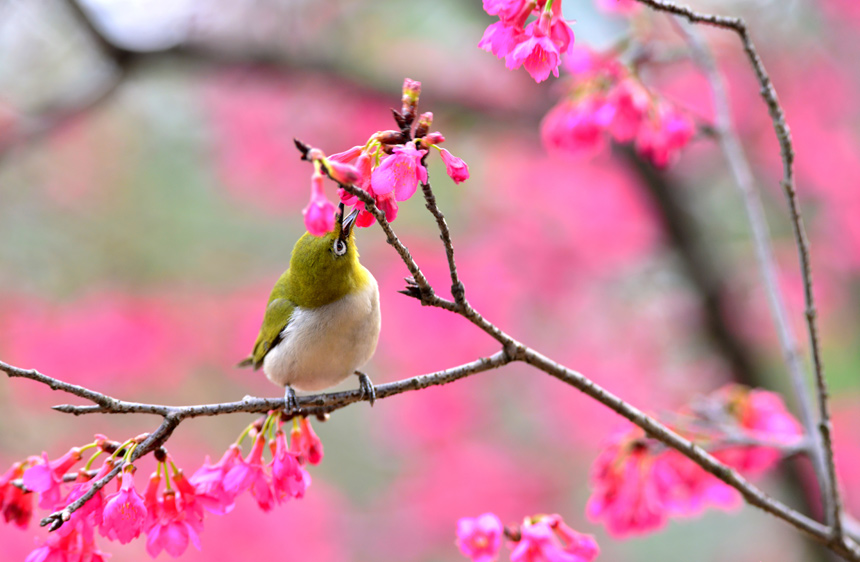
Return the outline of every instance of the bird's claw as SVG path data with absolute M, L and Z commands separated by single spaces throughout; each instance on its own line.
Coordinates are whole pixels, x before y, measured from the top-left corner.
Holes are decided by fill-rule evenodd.
M 295 391 L 291 386 L 287 385 L 285 388 L 284 405 L 285 410 L 286 414 L 291 415 L 299 410 L 299 406 L 297 398 Z
M 359 384 L 363 399 L 368 400 L 372 407 L 376 399 L 376 390 L 369 378 L 365 373 L 358 371 L 354 372 L 359 378 Z

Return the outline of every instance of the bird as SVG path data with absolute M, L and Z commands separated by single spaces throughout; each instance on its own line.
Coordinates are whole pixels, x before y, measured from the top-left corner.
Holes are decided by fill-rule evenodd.
M 292 251 L 288 269 L 280 276 L 270 293 L 262 323 L 251 354 L 237 365 L 241 367 L 251 366 L 256 370 L 262 368 L 267 378 L 274 383 L 285 387 L 285 405 L 289 412 L 299 410 L 295 390 L 319 391 L 338 384 L 354 373 L 358 376 L 362 396 L 372 404 L 376 397 L 375 389 L 366 374 L 357 370 L 368 362 L 375 352 L 381 327 L 378 284 L 373 275 L 360 263 L 353 229 L 358 209 L 345 217 L 342 202 L 338 209 L 333 230 L 322 236 L 316 236 L 306 232 L 296 243 Z

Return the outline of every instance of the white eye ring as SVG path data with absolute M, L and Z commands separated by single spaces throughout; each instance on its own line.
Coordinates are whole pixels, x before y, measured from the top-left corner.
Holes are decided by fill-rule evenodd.
M 336 256 L 342 256 L 346 253 L 347 247 L 346 243 L 340 239 L 336 239 L 333 246 L 333 251 Z

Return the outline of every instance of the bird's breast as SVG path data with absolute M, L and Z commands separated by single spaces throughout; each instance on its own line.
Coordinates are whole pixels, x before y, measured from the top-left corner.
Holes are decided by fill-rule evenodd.
M 377 283 L 371 275 L 370 282 L 363 288 L 336 301 L 317 308 L 296 307 L 287 326 L 282 332 L 282 340 L 264 357 L 263 370 L 268 378 L 278 385 L 290 385 L 299 390 L 318 391 L 339 383 L 367 362 L 375 351 L 381 324 Z

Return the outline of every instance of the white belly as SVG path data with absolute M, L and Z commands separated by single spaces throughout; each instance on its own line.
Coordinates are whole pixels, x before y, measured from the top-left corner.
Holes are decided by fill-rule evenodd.
M 375 351 L 381 324 L 377 283 L 371 276 L 371 283 L 363 290 L 324 306 L 312 309 L 296 308 L 288 325 L 282 332 L 282 340 L 266 354 L 263 363 L 263 371 L 273 383 L 305 391 L 318 391 L 337 384 L 352 374 L 369 360 Z

